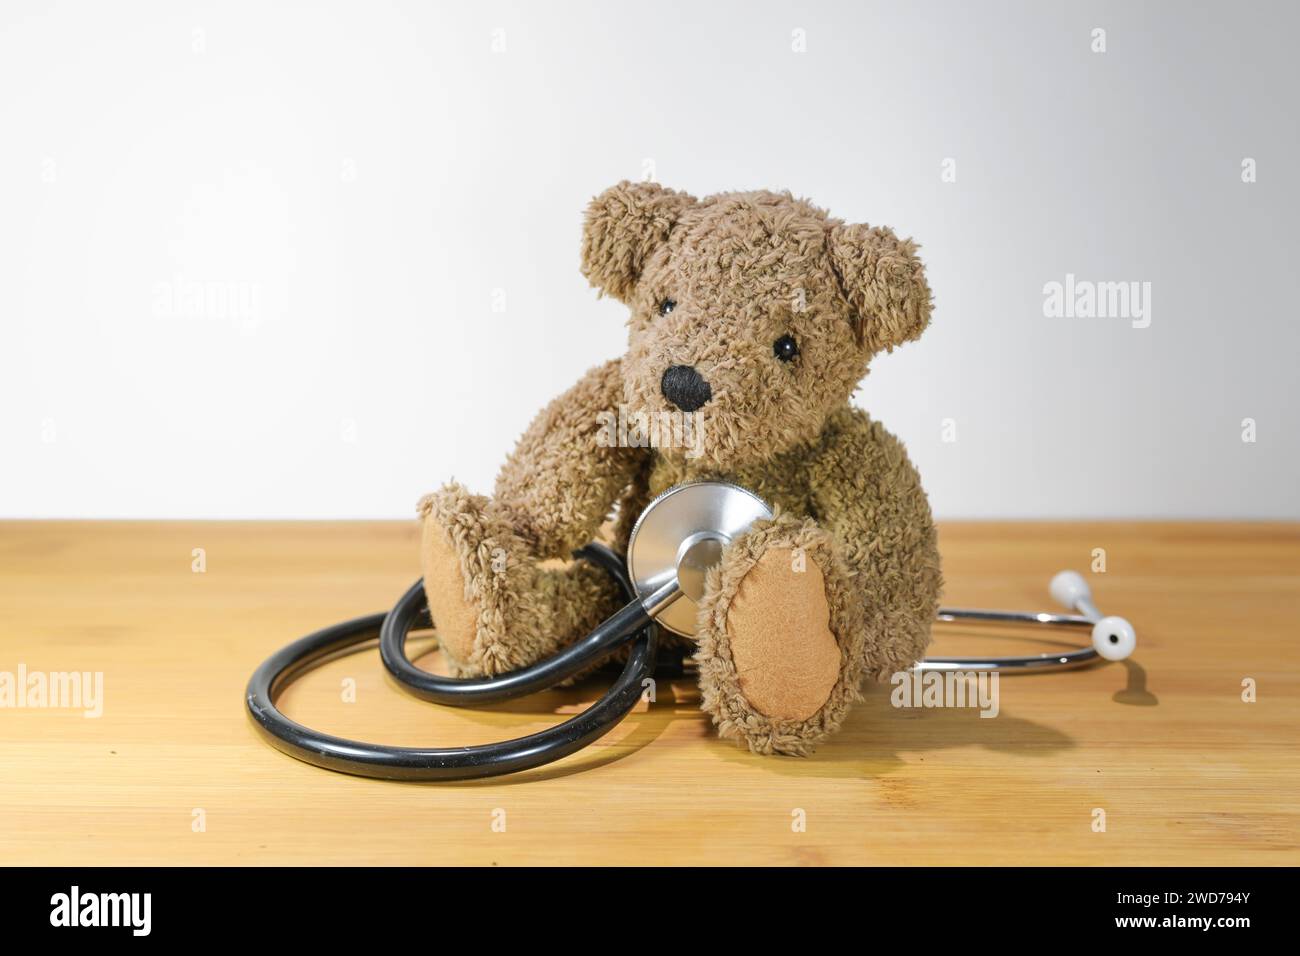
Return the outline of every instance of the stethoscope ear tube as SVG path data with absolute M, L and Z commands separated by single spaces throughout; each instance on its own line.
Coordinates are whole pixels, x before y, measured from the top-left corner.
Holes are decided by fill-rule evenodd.
M 584 748 L 613 728 L 642 698 L 645 680 L 654 672 L 659 631 L 636 599 L 617 555 L 598 543 L 585 548 L 577 555 L 610 570 L 634 601 L 618 615 L 621 623 L 614 628 L 612 618 L 580 643 L 583 649 L 568 655 L 560 665 L 552 658 L 524 670 L 504 693 L 485 694 L 484 683 L 498 684 L 513 675 L 484 679 L 439 678 L 415 668 L 405 656 L 404 646 L 409 629 L 428 620 L 418 582 L 388 614 L 374 614 L 328 627 L 290 644 L 266 660 L 251 677 L 246 690 L 246 706 L 257 728 L 272 746 L 293 757 L 322 768 L 374 778 L 416 781 L 449 781 L 507 774 L 547 764 Z M 421 676 L 422 696 L 447 703 L 479 703 L 524 695 L 578 673 L 631 639 L 629 655 L 621 674 L 607 692 L 586 711 L 552 728 L 520 738 L 472 747 L 436 748 L 395 747 L 345 739 L 314 730 L 292 720 L 279 710 L 274 700 L 289 682 L 326 660 L 344 654 L 377 635 L 388 642 L 387 665 L 390 658 L 406 665 L 400 671 L 404 685 L 410 670 Z M 450 689 L 457 686 L 468 688 L 464 693 Z

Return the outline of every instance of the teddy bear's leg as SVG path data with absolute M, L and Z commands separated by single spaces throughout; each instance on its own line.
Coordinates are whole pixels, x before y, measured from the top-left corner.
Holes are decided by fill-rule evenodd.
M 728 548 L 720 565 L 710 572 L 702 602 L 697 656 L 704 708 L 713 718 L 723 736 L 740 738 L 756 753 L 809 754 L 817 741 L 838 727 L 857 694 L 865 666 L 863 602 L 829 535 L 811 520 L 780 516 L 770 522 L 762 522 Z
M 529 665 L 586 633 L 617 608 L 619 592 L 607 573 L 584 562 L 540 562 L 502 509 L 485 496 L 473 495 L 454 483 L 420 501 L 422 524 L 421 560 L 425 590 L 439 642 L 457 676 L 497 675 Z

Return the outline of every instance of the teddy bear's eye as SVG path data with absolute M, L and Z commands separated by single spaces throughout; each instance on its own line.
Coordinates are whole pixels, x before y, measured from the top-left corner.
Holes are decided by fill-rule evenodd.
M 660 315 L 666 315 L 672 312 L 676 306 L 675 300 L 669 299 L 664 299 L 659 305 L 658 310 Z
M 780 360 L 784 362 L 791 362 L 799 353 L 799 349 L 797 344 L 793 337 L 789 335 L 783 335 L 774 342 L 773 347 L 773 353 Z

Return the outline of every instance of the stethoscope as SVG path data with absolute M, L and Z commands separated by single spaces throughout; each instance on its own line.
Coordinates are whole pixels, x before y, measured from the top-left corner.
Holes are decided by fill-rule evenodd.
M 541 766 L 578 751 L 607 733 L 634 708 L 654 679 L 683 676 L 690 666 L 682 654 L 660 660 L 659 627 L 689 638 L 695 634 L 697 606 L 708 570 L 720 560 L 724 548 L 756 521 L 773 517 L 767 503 L 748 490 L 726 482 L 704 481 L 677 485 L 655 498 L 640 515 L 629 537 L 626 560 L 602 543 L 592 542 L 574 554 L 611 574 L 630 601 L 579 641 L 528 667 L 495 677 L 451 679 L 416 668 L 405 652 L 409 632 L 433 626 L 421 580 L 412 585 L 390 611 L 348 620 L 308 635 L 274 653 L 252 674 L 245 694 L 249 713 L 270 744 L 288 755 L 320 767 L 356 775 L 387 779 L 443 781 L 502 775 Z M 293 721 L 277 708 L 275 700 L 292 681 L 325 661 L 357 651 L 377 636 L 383 664 L 396 681 L 416 696 L 440 704 L 467 706 L 504 701 L 545 690 L 588 669 L 621 647 L 630 648 L 621 673 L 602 697 L 587 710 L 547 730 L 515 739 L 468 747 L 419 748 L 388 746 L 331 736 Z M 941 608 L 937 621 L 1009 622 L 1092 629 L 1092 646 L 1062 653 L 1015 657 L 927 658 L 913 666 L 916 671 L 1039 673 L 1128 658 L 1137 644 L 1134 629 L 1124 618 L 1100 614 L 1081 575 L 1064 570 L 1051 579 L 1050 595 L 1073 614 Z

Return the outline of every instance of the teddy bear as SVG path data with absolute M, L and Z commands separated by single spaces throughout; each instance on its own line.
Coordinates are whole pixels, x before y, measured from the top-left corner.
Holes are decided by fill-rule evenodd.
M 884 679 L 922 659 L 937 611 L 942 582 L 935 527 L 919 477 L 901 442 L 849 401 L 875 355 L 919 336 L 931 319 L 932 297 L 915 244 L 885 227 L 847 223 L 787 192 L 730 192 L 699 199 L 654 183 L 625 181 L 602 192 L 586 208 L 580 268 L 593 287 L 629 307 L 627 352 L 592 369 L 538 414 L 502 467 L 490 498 L 452 483 L 420 499 L 421 567 L 431 618 L 454 675 L 489 677 L 528 665 L 579 638 L 623 604 L 624 596 L 605 572 L 571 554 L 603 531 L 623 550 L 637 516 L 655 496 L 685 481 L 724 480 L 751 490 L 773 506 L 773 514 L 730 543 L 706 576 L 693 649 L 703 708 L 721 733 L 760 754 L 807 755 L 843 722 L 865 679 Z M 615 413 L 659 420 L 666 414 L 693 416 L 693 441 L 672 441 L 673 429 L 657 429 L 659 441 L 610 441 L 608 424 Z

